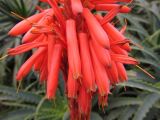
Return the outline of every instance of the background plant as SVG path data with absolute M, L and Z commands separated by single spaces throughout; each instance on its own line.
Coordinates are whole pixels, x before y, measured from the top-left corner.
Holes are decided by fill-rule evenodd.
M 112 90 L 112 93 L 109 97 L 108 107 L 104 110 L 99 109 L 96 96 L 93 101 L 92 115 L 91 119 L 100 120 L 104 119 L 105 120 L 150 120 L 154 119 L 158 120 L 160 117 L 160 73 L 160 0 L 135 0 L 133 9 L 132 13 L 124 15 L 117 15 L 120 22 L 118 25 L 124 24 L 124 19 L 126 19 L 128 24 L 126 35 L 131 39 L 137 44 L 140 44 L 144 48 L 140 48 L 134 45 L 132 55 L 138 59 L 141 63 L 140 66 L 144 68 L 152 74 L 156 79 L 151 78 L 145 74 L 139 69 L 135 67 L 131 66 L 126 66 L 128 70 L 129 80 L 128 82 L 119 84 L 116 88 Z M 44 95 L 45 91 L 45 87 L 37 84 L 38 82 L 38 76 L 32 72 L 24 79 L 22 84 L 18 93 L 17 92 L 18 83 L 15 80 L 15 75 L 19 67 L 32 52 L 32 51 L 27 53 L 20 56 L 12 57 L 0 61 L 0 120 L 29 120 L 33 119 L 38 120 L 59 120 L 63 119 L 66 120 L 68 119 L 67 104 L 65 97 L 62 76 L 61 78 L 61 74 L 59 78 L 60 79 L 59 90 L 55 101 L 50 101 L 46 100 Z M 21 20 L 21 19 L 11 14 L 11 11 L 23 17 L 27 17 L 37 12 L 35 9 L 35 5 L 40 5 L 44 7 L 48 7 L 44 4 L 40 4 L 37 0 L 0 0 L 0 56 L 6 55 L 7 48 L 17 46 L 20 42 L 21 36 L 17 37 L 18 38 L 8 37 L 7 33 L 11 27 Z

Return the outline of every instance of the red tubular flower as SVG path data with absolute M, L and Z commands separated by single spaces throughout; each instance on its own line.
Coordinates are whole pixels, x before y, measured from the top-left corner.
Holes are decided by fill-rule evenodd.
M 32 55 L 22 66 L 18 72 L 16 76 L 16 79 L 20 81 L 21 79 L 22 81 L 22 77 L 23 78 L 28 74 L 31 69 L 33 65 L 36 60 L 36 58 L 37 60 L 42 53 L 43 55 L 43 52 L 47 49 L 43 47 L 44 48 L 41 48 Z
M 47 37 L 48 41 L 48 71 L 50 71 L 50 67 L 52 63 L 52 57 L 54 49 L 55 41 L 54 36 L 50 34 L 47 36 L 48 38 Z
M 45 54 L 41 54 L 34 64 L 33 69 L 34 67 L 34 70 L 39 72 L 45 57 Z
M 24 36 L 22 40 L 24 42 L 28 41 L 33 40 L 40 36 L 40 34 L 36 33 L 38 34 L 34 34 L 33 31 L 37 29 L 40 31 L 39 28 L 41 28 L 42 30 L 43 26 L 46 26 L 50 25 L 51 22 L 49 21 L 53 20 L 51 16 L 53 15 L 53 10 L 52 12 L 51 10 L 47 12 L 45 17 L 43 17 L 39 20 L 38 24 L 41 24 L 38 26 L 32 27 Z
M 121 7 L 119 11 L 119 12 L 124 13 L 129 13 L 131 10 L 132 9 L 126 6 L 122 6 L 115 4 L 99 4 L 95 6 L 95 9 L 101 11 L 109 11 L 115 8 L 120 7 Z
M 98 96 L 99 102 L 99 106 L 102 106 L 103 109 L 107 104 L 107 101 L 106 103 L 108 96 L 108 95 L 110 92 L 110 83 L 107 73 L 105 69 L 105 66 L 104 66 L 99 62 L 97 58 L 94 50 L 91 44 L 90 45 L 90 46 L 92 57 L 94 69 L 96 81 L 97 86 L 98 90 L 98 94 L 99 92 Z
M 25 19 L 17 24 L 10 30 L 8 34 L 14 36 L 16 36 L 24 33 L 28 31 L 32 26 L 32 24 L 36 23 L 38 21 L 44 16 L 45 12 L 44 12 L 37 14 L 30 17 L 26 19 Z
M 22 40 L 23 44 L 8 50 L 8 55 L 13 56 L 26 52 L 32 49 L 36 49 L 32 56 L 25 62 L 19 70 L 16 77 L 17 81 L 23 79 L 33 67 L 35 71 L 37 71 L 39 75 L 40 83 L 47 83 L 46 93 L 47 99 L 55 98 L 57 86 L 58 86 L 58 77 L 60 69 L 63 73 L 63 77 L 65 82 L 65 88 L 68 100 L 70 112 L 70 120 L 89 120 L 90 118 L 92 97 L 96 94 L 98 94 L 98 104 L 104 108 L 107 104 L 108 95 L 110 92 L 110 88 L 120 82 L 124 82 L 128 79 L 124 64 L 138 65 L 138 61 L 128 55 L 131 49 L 130 45 L 131 41 L 126 38 L 124 34 L 128 24 L 125 24 L 120 31 L 115 27 L 117 26 L 112 23 L 115 16 L 120 13 L 127 13 L 131 11 L 131 7 L 123 6 L 123 3 L 131 3 L 133 0 L 39 0 L 47 3 L 51 8 L 47 9 L 39 8 L 40 13 L 37 14 L 23 20 L 13 27 L 9 32 L 10 35 L 15 36 L 25 33 Z M 107 11 L 103 18 L 101 14 L 97 15 L 92 14 L 91 10 L 102 11 Z
M 104 30 L 105 30 L 112 40 L 117 41 L 117 40 L 122 41 L 127 40 L 127 38 L 120 32 L 110 23 L 106 23 L 106 24 L 103 25 Z M 127 44 L 125 44 L 121 47 L 124 48 L 126 50 L 130 51 L 131 49 L 129 45 Z M 100 16 L 96 16 L 96 18 L 102 23 L 100 24 L 104 24 L 102 22 L 103 18 Z M 104 22 L 105 23 L 105 19 Z
M 107 74 L 109 78 L 111 84 L 113 85 L 120 82 L 119 81 L 119 80 L 117 67 L 114 61 L 112 61 L 111 67 L 106 68 Z
M 30 39 L 25 40 L 27 39 L 22 39 L 22 43 L 26 43 L 35 42 L 39 42 L 46 38 L 47 37 L 43 34 L 40 35 L 36 37 L 38 38 Z
M 92 57 L 93 64 L 94 70 L 96 81 L 96 82 L 100 96 L 104 96 L 108 95 L 108 94 L 110 91 L 109 81 L 105 68 L 106 67 L 102 65 L 99 61 L 95 53 L 95 51 L 90 43 L 90 46 Z
M 66 34 L 68 49 L 68 56 L 69 66 L 71 70 L 73 73 L 73 78 L 75 79 L 79 79 L 81 75 L 81 62 L 79 52 L 77 37 L 76 30 L 76 24 L 74 20 L 72 19 L 68 20 L 66 22 Z
M 47 61 L 47 58 L 44 58 L 41 64 L 39 72 L 40 72 L 40 83 L 44 83 L 44 80 L 45 82 L 48 78 L 48 70 L 46 65 Z
M 124 37 L 125 36 L 121 34 L 112 24 L 108 23 L 104 25 L 104 27 L 105 31 L 109 34 L 112 39 L 117 40 L 117 39 L 122 40 L 127 39 Z
M 123 64 L 118 62 L 116 62 L 117 69 L 119 74 L 120 81 L 123 81 L 121 82 L 126 81 L 128 80 L 128 79 L 126 71 Z
M 131 64 L 135 65 L 139 64 L 137 60 L 131 57 L 125 56 L 127 55 L 113 54 L 112 52 L 111 57 L 111 59 L 114 61 L 126 64 Z
M 89 91 L 93 91 L 91 92 L 95 91 L 95 78 L 93 68 L 91 57 L 89 47 L 89 40 L 87 38 L 87 34 L 85 33 L 79 33 L 79 37 L 80 51 L 81 58 L 82 68 L 82 72 L 83 76 L 81 77 L 83 77 L 82 81 L 84 85 L 88 92 Z
M 60 67 L 62 55 L 62 46 L 60 44 L 56 44 L 55 43 L 54 48 L 52 55 L 52 63 L 50 67 L 49 72 L 47 84 L 47 98 L 48 98 L 50 99 L 55 97 L 55 95 L 58 83 L 58 75 Z
M 24 36 L 22 40 L 24 42 L 32 40 L 30 41 L 32 41 L 38 38 L 39 36 L 40 38 L 40 34 L 34 34 L 31 32 L 32 30 L 31 28 Z
M 95 37 L 92 39 L 96 39 L 98 43 L 104 47 L 105 48 L 109 49 L 110 47 L 110 45 L 108 37 L 106 33 L 103 29 L 101 25 L 100 24 L 92 14 L 89 9 L 85 8 L 83 10 L 83 15 L 85 19 L 88 26 L 88 28 L 90 32 L 91 35 L 92 33 L 92 37 Z
M 105 31 L 109 34 L 112 39 L 115 40 L 119 39 L 120 41 L 127 40 L 127 38 L 116 29 L 112 24 L 108 23 L 104 25 L 104 27 Z M 127 44 L 123 45 L 126 46 L 126 49 L 130 51 L 130 48 Z M 127 46 L 128 46 L 129 47 L 127 47 Z
M 38 43 L 39 42 L 35 42 L 33 43 L 29 43 L 21 45 L 15 48 L 9 49 L 8 52 L 9 55 L 15 55 L 23 53 L 28 51 L 34 48 L 40 47 L 44 47 L 48 44 L 46 42 Z

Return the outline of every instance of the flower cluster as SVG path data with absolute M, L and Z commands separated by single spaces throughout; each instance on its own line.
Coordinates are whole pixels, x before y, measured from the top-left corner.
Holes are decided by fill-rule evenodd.
M 107 104 L 107 98 L 110 93 L 110 88 L 117 83 L 127 81 L 127 75 L 124 64 L 131 64 L 135 65 L 138 64 L 137 60 L 127 55 L 131 50 L 129 43 L 132 42 L 123 35 L 126 29 L 126 25 L 120 30 L 117 29 L 112 21 L 118 13 L 128 13 L 132 9 L 124 4 L 130 4 L 133 0 L 41 0 L 41 2 L 45 2 L 50 5 L 50 8 L 44 10 L 44 9 L 37 7 L 40 12 L 18 23 L 9 31 L 9 35 L 17 36 L 25 33 L 22 40 L 23 44 L 8 50 L 8 54 L 11 56 L 21 54 L 35 48 L 33 55 L 22 65 L 17 74 L 16 79 L 19 81 L 23 79 L 29 72 L 32 68 L 39 73 L 40 82 L 46 84 L 46 95 L 48 99 L 55 98 L 56 91 L 58 84 L 58 76 L 60 71 L 62 71 L 64 76 L 66 97 L 67 95 L 72 120 L 89 120 L 91 108 L 92 97 L 97 94 L 98 95 L 99 105 L 103 107 Z M 105 15 L 98 14 L 98 11 L 104 11 Z M 96 11 L 94 14 L 90 11 Z

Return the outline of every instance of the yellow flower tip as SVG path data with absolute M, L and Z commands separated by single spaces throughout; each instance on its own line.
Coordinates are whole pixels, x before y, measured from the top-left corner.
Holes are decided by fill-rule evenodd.
M 124 20 L 126 26 L 128 23 L 126 17 Z
M 1 57 L 0 56 L 0 61 L 1 61 L 9 56 L 7 53 L 6 55 L 5 55 Z
M 75 80 L 79 80 L 81 84 L 82 75 L 80 73 L 76 73 L 74 74 L 73 75 L 73 79 Z
M 18 86 L 16 92 L 17 93 L 19 93 L 20 88 L 22 84 L 22 81 L 20 81 L 18 82 Z
M 141 49 L 143 49 L 145 48 L 141 45 L 134 42 L 131 42 L 132 45 L 136 46 Z
M 23 21 L 25 18 L 21 16 L 16 13 L 11 11 L 12 12 L 10 13 L 18 18 L 22 19 Z
M 157 79 L 147 71 L 141 67 L 137 65 L 135 66 L 138 68 L 146 74 L 153 79 Z
M 86 90 L 86 91 L 89 95 L 89 93 L 93 93 L 96 92 L 96 86 L 92 87 L 91 87 Z

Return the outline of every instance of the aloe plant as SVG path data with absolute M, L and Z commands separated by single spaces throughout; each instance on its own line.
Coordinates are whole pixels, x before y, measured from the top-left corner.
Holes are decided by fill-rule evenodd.
M 126 33 L 128 37 L 133 40 L 136 44 L 141 44 L 142 48 L 136 47 L 138 46 L 133 46 L 133 55 L 141 62 L 141 66 L 154 76 L 157 79 L 152 79 L 139 69 L 131 66 L 127 66 L 128 70 L 129 77 L 129 81 L 125 83 L 119 84 L 117 89 L 113 89 L 111 94 L 108 99 L 108 105 L 104 111 L 98 108 L 96 96 L 93 102 L 92 115 L 93 115 L 92 119 L 101 120 L 101 119 L 108 120 L 145 120 L 160 119 L 160 75 L 159 77 L 160 71 L 160 20 L 160 0 L 154 0 L 151 1 L 147 0 L 135 0 L 133 9 L 132 14 L 120 15 L 117 17 L 122 25 L 124 22 L 124 18 L 127 19 L 128 26 Z M 1 61 L 0 62 L 0 119 L 5 120 L 28 120 L 32 119 L 39 120 L 58 120 L 62 119 L 67 120 L 69 116 L 67 114 L 67 102 L 64 98 L 65 94 L 64 95 L 63 79 L 59 85 L 59 93 L 57 93 L 57 99 L 54 101 L 49 101 L 44 98 L 45 87 L 38 85 L 36 80 L 39 77 L 35 75 L 37 74 L 31 73 L 22 84 L 20 91 L 17 93 L 16 89 L 17 83 L 14 78 L 17 71 L 20 65 L 31 53 L 28 53 L 21 56 L 17 56 L 15 59 L 10 57 Z M 10 13 L 13 12 L 23 17 L 27 17 L 31 15 L 36 12 L 35 7 L 39 3 L 38 0 L 0 0 L 0 55 L 2 56 L 6 54 L 7 49 L 16 45 L 20 44 L 20 40 L 21 36 L 16 38 L 10 37 L 6 34 L 12 26 L 21 20 L 21 19 Z

